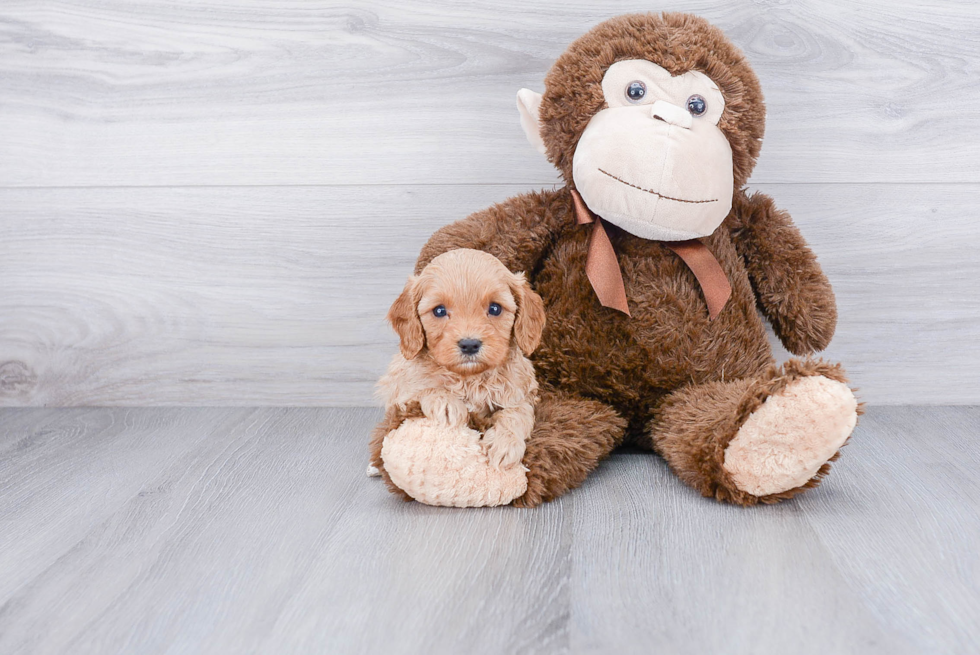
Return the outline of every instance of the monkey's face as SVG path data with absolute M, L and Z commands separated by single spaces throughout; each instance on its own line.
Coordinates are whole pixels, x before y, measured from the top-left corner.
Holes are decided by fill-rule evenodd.
M 721 224 L 731 209 L 734 186 L 732 148 L 718 125 L 726 103 L 717 85 L 701 72 L 691 71 L 676 76 L 647 60 L 626 60 L 610 65 L 601 82 L 606 106 L 590 119 L 575 149 L 572 165 L 575 186 L 590 209 L 608 221 L 637 236 L 655 240 L 685 240 L 709 235 Z
M 712 234 L 729 214 L 734 192 L 747 183 L 760 152 L 765 126 L 765 106 L 759 81 L 742 52 L 704 18 L 678 13 L 621 15 L 599 24 L 568 46 L 546 75 L 544 95 L 522 88 L 516 98 L 522 126 L 532 145 L 558 168 L 566 183 L 575 187 L 589 208 L 603 218 L 640 237 L 658 240 L 683 240 Z

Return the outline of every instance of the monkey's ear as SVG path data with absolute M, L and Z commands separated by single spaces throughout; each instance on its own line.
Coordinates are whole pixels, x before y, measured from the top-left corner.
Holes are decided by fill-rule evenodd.
M 546 154 L 546 148 L 540 132 L 539 111 L 543 95 L 522 87 L 517 94 L 517 105 L 520 115 L 520 122 L 528 140 L 540 154 Z
M 400 338 L 400 349 L 403 356 L 408 360 L 414 359 L 421 351 L 425 343 L 424 329 L 417 312 L 417 306 L 420 299 L 419 285 L 416 277 L 411 277 L 407 282 L 403 291 L 390 307 L 387 318 Z
M 539 295 L 532 290 L 523 273 L 513 275 L 511 286 L 517 304 L 517 308 L 513 330 L 515 341 L 518 346 L 526 356 L 530 356 L 540 343 L 546 318 L 543 302 Z

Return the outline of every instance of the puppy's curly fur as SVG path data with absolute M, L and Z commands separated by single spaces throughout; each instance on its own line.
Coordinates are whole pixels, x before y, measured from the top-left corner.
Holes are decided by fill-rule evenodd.
M 386 407 L 386 418 L 377 426 L 371 440 L 371 461 L 394 492 L 407 496 L 390 481 L 380 454 L 385 436 L 408 418 L 424 416 L 451 426 L 469 425 L 483 433 L 482 441 L 492 465 L 501 468 L 517 465 L 525 455 L 525 443 L 534 424 L 534 409 L 538 388 L 532 364 L 527 358 L 539 344 L 545 321 L 543 303 L 521 274 L 512 273 L 494 256 L 478 250 L 458 249 L 437 256 L 418 276 L 410 278 L 387 316 L 400 338 L 400 354 L 396 354 L 377 387 Z M 470 352 L 479 341 L 476 352 Z

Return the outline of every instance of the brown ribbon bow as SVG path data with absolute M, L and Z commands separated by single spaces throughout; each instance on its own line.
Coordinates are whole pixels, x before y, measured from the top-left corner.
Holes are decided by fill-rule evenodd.
M 601 218 L 591 213 L 576 190 L 571 190 L 578 224 L 594 223 L 586 265 L 586 273 L 601 304 L 630 315 L 622 274 L 614 247 L 603 226 Z M 661 242 L 680 257 L 695 275 L 702 289 L 709 312 L 709 319 L 714 320 L 723 309 L 731 294 L 731 287 L 726 275 L 715 257 L 701 241 L 694 239 L 685 241 Z

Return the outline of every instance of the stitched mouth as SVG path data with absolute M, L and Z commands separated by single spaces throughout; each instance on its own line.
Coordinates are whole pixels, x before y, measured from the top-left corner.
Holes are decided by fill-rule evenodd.
M 717 202 L 719 199 L 701 200 L 689 200 L 670 197 L 649 189 L 644 188 L 628 182 L 600 168 L 599 167 L 599 172 L 619 182 L 632 188 L 652 194 L 664 199 L 679 202 L 693 204 L 702 204 L 706 203 Z

